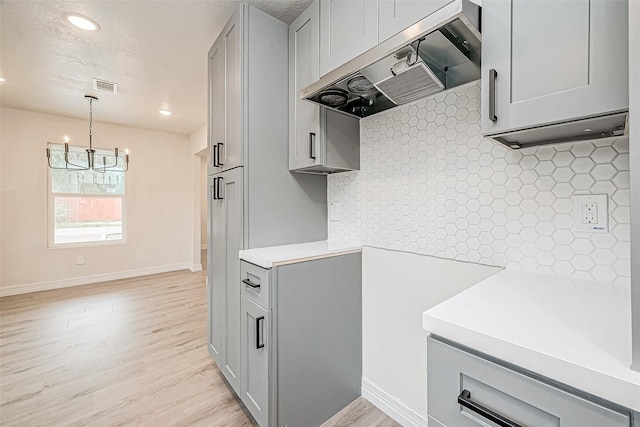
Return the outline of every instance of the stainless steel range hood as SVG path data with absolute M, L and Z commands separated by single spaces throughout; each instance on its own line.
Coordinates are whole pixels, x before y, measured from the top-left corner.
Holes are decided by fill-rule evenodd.
M 480 79 L 481 36 L 480 31 L 480 7 L 468 0 L 455 0 L 417 23 L 322 77 L 319 81 L 302 90 L 300 98 L 362 118 L 443 90 Z

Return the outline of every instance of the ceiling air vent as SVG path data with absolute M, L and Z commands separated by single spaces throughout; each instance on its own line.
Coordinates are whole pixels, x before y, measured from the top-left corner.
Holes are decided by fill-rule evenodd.
M 113 93 L 117 93 L 117 83 L 115 83 L 107 81 L 94 78 L 92 79 L 93 83 L 93 88 L 97 90 Z

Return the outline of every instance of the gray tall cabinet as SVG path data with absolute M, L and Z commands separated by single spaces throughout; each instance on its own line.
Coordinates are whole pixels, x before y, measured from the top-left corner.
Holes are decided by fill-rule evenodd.
M 208 178 L 209 233 L 208 262 L 209 351 L 231 386 L 238 392 L 241 378 L 240 263 L 238 252 L 242 249 L 324 240 L 327 236 L 326 177 L 292 174 L 288 167 L 288 62 L 288 25 L 246 4 L 242 4 L 233 15 L 209 51 Z

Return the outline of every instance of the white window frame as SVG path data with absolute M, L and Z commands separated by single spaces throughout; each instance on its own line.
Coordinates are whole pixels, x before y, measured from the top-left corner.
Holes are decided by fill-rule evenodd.
M 52 193 L 52 169 L 47 167 L 47 217 L 48 239 L 48 248 L 53 249 L 102 246 L 119 245 L 128 243 L 127 220 L 127 196 L 129 192 L 129 184 L 130 178 L 128 175 L 125 180 L 125 187 L 123 195 L 103 195 L 89 194 L 85 195 L 77 193 Z M 55 243 L 55 223 L 54 219 L 55 213 L 55 205 L 54 201 L 55 197 L 80 197 L 103 198 L 109 198 L 120 197 L 122 200 L 122 239 L 118 240 L 104 240 L 84 242 L 68 243 Z M 64 145 L 64 143 L 51 143 L 46 146 L 59 145 Z M 105 148 L 95 148 L 96 152 Z M 83 148 L 74 145 L 72 148 Z

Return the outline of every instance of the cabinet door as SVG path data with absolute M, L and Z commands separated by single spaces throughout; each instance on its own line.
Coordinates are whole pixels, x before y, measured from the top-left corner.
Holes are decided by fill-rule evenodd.
M 241 390 L 240 397 L 260 426 L 267 426 L 269 413 L 268 378 L 270 339 L 269 329 L 270 325 L 269 316 L 269 311 L 243 296 L 241 300 L 241 306 L 242 368 Z
M 378 39 L 380 43 L 410 26 L 452 1 L 453 0 L 378 0 L 378 14 L 379 20 Z
M 222 372 L 234 389 L 239 391 L 240 365 L 240 294 L 241 290 L 240 283 L 240 260 L 238 254 L 240 250 L 244 249 L 243 240 L 243 205 L 242 168 L 236 168 L 230 171 L 220 174 L 218 185 L 219 190 L 216 195 L 222 202 L 225 220 L 223 225 L 225 238 L 224 270 L 226 306 L 225 318 L 226 334 L 223 348 L 224 352 Z
M 241 19 L 244 8 L 240 8 L 233 16 L 223 30 L 225 53 L 224 73 L 225 77 L 225 112 L 226 138 L 224 145 L 220 147 L 220 156 L 221 170 L 228 170 L 243 165 L 243 142 L 242 125 L 243 121 L 242 106 L 243 102 L 242 67 L 242 36 Z
M 209 352 L 221 370 L 224 366 L 224 347 L 226 339 L 226 262 L 227 255 L 226 248 L 227 244 L 226 225 L 226 212 L 224 201 L 217 197 L 218 176 L 210 176 L 208 180 L 209 188 L 208 196 L 209 220 L 208 280 L 208 336 Z
M 377 1 L 367 0 L 320 0 L 320 75 L 324 75 L 336 68 L 377 45 L 378 41 L 378 10 Z
M 209 52 L 208 61 L 209 84 L 208 99 L 209 108 L 208 121 L 208 175 L 221 171 L 219 154 L 226 141 L 225 89 L 225 52 L 224 39 L 221 35 L 216 41 Z
M 482 83 L 482 132 L 488 135 L 508 130 L 519 129 L 626 110 L 628 105 L 628 26 L 626 1 L 600 1 L 578 0 L 573 1 L 535 0 L 524 1 L 485 0 L 483 4 Z M 494 70 L 497 74 L 495 80 L 495 90 L 490 90 L 490 75 Z M 495 121 L 491 121 L 489 110 L 495 104 Z M 495 95 L 495 103 L 490 102 Z
M 294 170 L 319 164 L 318 145 L 320 138 L 320 107 L 315 104 L 300 99 L 300 91 L 319 79 L 319 2 L 316 0 L 311 6 L 300 15 L 289 27 L 289 65 L 290 69 L 289 80 L 290 101 L 289 106 L 289 169 Z

